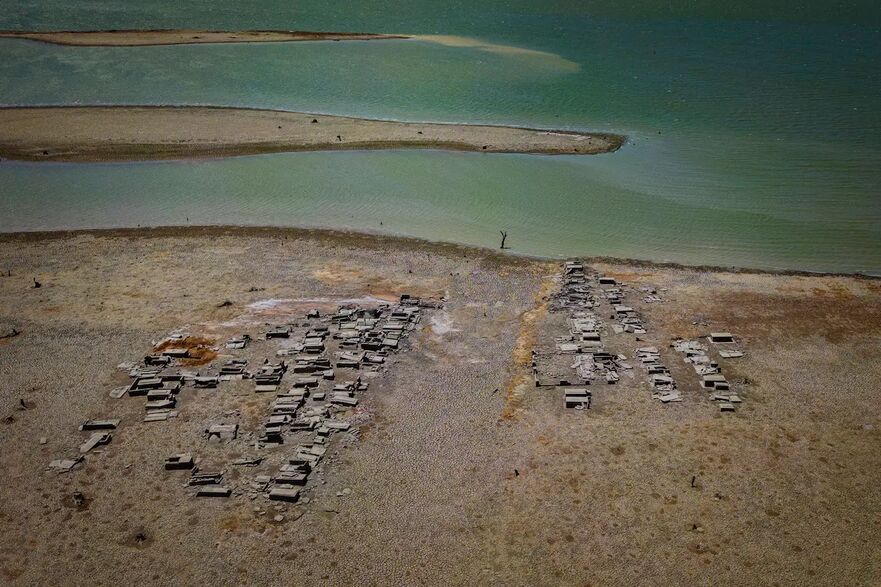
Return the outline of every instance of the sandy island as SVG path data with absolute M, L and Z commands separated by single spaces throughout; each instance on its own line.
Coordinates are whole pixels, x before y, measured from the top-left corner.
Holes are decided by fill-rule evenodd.
M 216 107 L 22 107 L 0 108 L 0 158 L 34 161 L 80 161 L 85 162 L 204 158 L 300 151 L 396 149 L 435 149 L 497 153 L 564 154 L 595 154 L 616 151 L 623 143 L 626 137 L 610 134 L 543 130 L 502 126 L 398 122 L 282 111 Z
M 0 31 L 0 38 L 25 39 L 59 45 L 78 46 L 111 46 L 115 47 L 222 43 L 248 43 L 318 41 L 355 41 L 411 38 L 407 35 L 342 32 L 282 31 L 267 30 L 243 31 L 222 31 L 170 29 L 150 30 L 63 31 Z
M 827 276 L 781 275 L 597 262 L 586 268 L 617 280 L 626 304 L 641 315 L 647 333 L 616 332 L 611 304 L 593 280 L 603 348 L 627 357 L 619 382 L 593 381 L 591 410 L 564 409 L 562 387 L 534 387 L 531 371 L 532 350 L 545 357 L 569 331 L 568 312 L 554 311 L 549 302 L 562 287 L 562 263 L 452 245 L 322 231 L 217 227 L 0 235 L 0 441 L 0 470 L 9 482 L 0 483 L 0 584 L 325 584 L 524 585 L 878 585 L 881 581 L 880 476 L 881 466 L 881 289 L 877 280 Z M 336 421 L 350 422 L 351 430 L 327 435 L 324 457 L 301 487 L 298 502 L 269 501 L 258 479 L 276 477 L 301 444 L 312 445 L 322 432 L 287 431 L 284 445 L 256 443 L 277 394 L 255 392 L 254 379 L 223 381 L 213 390 L 186 383 L 177 398 L 178 417 L 144 423 L 146 397 L 111 397 L 111 391 L 132 382 L 122 364 L 142 360 L 162 338 L 179 329 L 219 349 L 211 363 L 188 368 L 211 374 L 232 357 L 247 359 L 249 372 L 280 359 L 275 352 L 300 341 L 310 327 L 305 313 L 318 308 L 329 332 L 327 356 L 334 360 L 339 327 L 328 318 L 342 305 L 394 301 L 403 293 L 442 301 L 442 307 L 423 307 L 423 320 L 382 371 L 337 369 L 335 381 L 321 380 L 299 412 L 324 404 L 317 396 L 360 374 L 369 385 L 354 408 L 332 408 Z M 734 412 L 723 412 L 683 354 L 669 346 L 676 336 L 703 342 L 741 400 Z M 201 472 L 222 471 L 229 498 L 199 498 L 188 471 L 163 470 L 166 457 L 191 452 Z M 654 345 L 681 393 L 682 402 L 659 402 L 635 350 Z M 82 455 L 78 447 L 92 435 L 77 428 L 88 419 L 121 419 L 109 443 Z M 745 356 L 728 359 L 702 336 L 713 331 L 731 331 Z M 216 422 L 240 425 L 236 439 L 210 442 L 203 431 Z M 291 324 L 291 339 L 264 339 L 269 325 Z M 247 333 L 253 341 L 242 351 L 224 348 L 224 340 Z M 84 458 L 66 474 L 48 469 L 51 460 Z M 573 375 L 571 355 L 559 355 L 562 371 Z M 290 369 L 280 394 L 302 376 Z

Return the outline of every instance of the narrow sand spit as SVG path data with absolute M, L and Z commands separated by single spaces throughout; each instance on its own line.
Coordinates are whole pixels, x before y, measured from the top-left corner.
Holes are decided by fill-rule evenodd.
M 397 149 L 439 149 L 490 153 L 593 154 L 615 151 L 624 143 L 624 137 L 610 134 L 543 130 L 500 126 L 386 121 L 294 112 L 220 107 L 177 107 L 117 106 L 113 107 L 22 107 L 0 108 L 0 157 L 33 161 L 118 161 L 218 157 L 280 152 L 303 151 Z
M 183 29 L 155 29 L 151 30 L 122 29 L 118 30 L 76 31 L 0 31 L 0 38 L 21 39 L 50 44 L 77 47 L 142 47 L 172 45 L 245 43 L 274 43 L 316 41 L 347 41 L 402 40 L 412 39 L 457 48 L 463 48 L 526 59 L 563 72 L 572 72 L 580 70 L 581 65 L 556 54 L 522 47 L 493 43 L 475 38 L 447 35 L 416 35 L 377 33 L 264 30 L 231 31 Z
M 153 30 L 57 31 L 0 31 L 0 37 L 24 39 L 59 45 L 78 46 L 112 46 L 117 47 L 220 43 L 256 43 L 277 42 L 374 40 L 383 39 L 407 39 L 408 35 L 340 32 L 284 31 L 263 30 L 241 31 L 224 31 L 173 29 L 157 29 Z

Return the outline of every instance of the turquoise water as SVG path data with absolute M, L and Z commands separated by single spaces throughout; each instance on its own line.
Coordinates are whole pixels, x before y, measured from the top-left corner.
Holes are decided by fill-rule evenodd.
M 457 47 L 422 40 L 135 48 L 72 48 L 0 39 L 0 104 L 215 104 L 265 107 L 408 120 L 497 123 L 622 132 L 632 139 L 619 153 L 592 157 L 541 157 L 407 151 L 285 154 L 214 161 L 98 165 L 0 163 L 0 230 L 200 223 L 276 224 L 354 228 L 493 246 L 500 228 L 509 230 L 509 244 L 518 252 L 551 255 L 587 254 L 771 268 L 881 272 L 881 37 L 877 9 L 867 3 L 832 9 L 816 3 L 789 8 L 752 3 L 722 7 L 700 2 L 651 3 L 638 7 L 609 2 L 360 3 L 355 7 L 326 8 L 317 3 L 262 2 L 256 7 L 229 2 L 190 2 L 183 6 L 161 2 L 16 2 L 0 16 L 0 29 L 48 29 L 162 27 L 351 30 L 453 35 L 479 39 L 484 47 Z

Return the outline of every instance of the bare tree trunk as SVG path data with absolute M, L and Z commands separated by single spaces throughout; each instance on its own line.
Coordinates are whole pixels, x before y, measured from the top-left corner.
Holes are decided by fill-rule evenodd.
M 500 233 L 502 237 L 500 248 L 501 249 L 505 249 L 505 243 L 507 236 L 507 232 L 505 231 L 501 231 L 500 229 Z

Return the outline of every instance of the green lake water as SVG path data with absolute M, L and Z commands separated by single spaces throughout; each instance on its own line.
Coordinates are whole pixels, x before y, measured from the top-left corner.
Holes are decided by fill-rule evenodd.
M 6 0 L 0 29 L 198 28 L 339 30 L 447 35 L 479 40 L 467 48 L 420 40 L 120 48 L 76 48 L 0 39 L 0 104 L 200 104 L 263 107 L 404 120 L 498 123 L 565 129 L 606 130 L 626 134 L 631 139 L 619 152 L 598 156 L 534 156 L 418 151 L 300 153 L 203 161 L 124 164 L 50 164 L 0 163 L 0 231 L 172 224 L 239 224 L 316 226 L 378 231 L 494 247 L 503 228 L 516 252 L 561 256 L 583 254 L 753 267 L 881 273 L 881 16 L 869 3 L 833 6 L 816 2 L 770 7 L 762 3 L 656 2 L 417 2 L 365 1 L 357 4 L 266 1 L 256 6 L 226 1 L 164 2 Z

